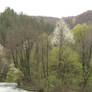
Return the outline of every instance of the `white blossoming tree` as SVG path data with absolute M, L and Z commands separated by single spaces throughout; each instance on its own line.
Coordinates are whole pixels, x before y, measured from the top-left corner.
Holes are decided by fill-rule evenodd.
M 67 43 L 68 42 L 73 42 L 73 36 L 70 31 L 68 27 L 62 18 L 56 25 L 55 31 L 53 32 L 52 43 L 56 45 L 62 44 L 63 45 Z

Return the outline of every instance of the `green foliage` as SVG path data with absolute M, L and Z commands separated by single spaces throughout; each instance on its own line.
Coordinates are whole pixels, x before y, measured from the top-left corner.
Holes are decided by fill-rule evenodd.
M 79 42 L 77 41 L 80 41 L 84 36 L 86 31 L 87 33 L 88 29 L 88 26 L 85 24 L 79 24 L 73 28 L 72 31 L 72 32 L 74 36 L 75 41 Z
M 23 80 L 23 75 L 21 71 L 20 70 L 15 68 L 14 65 L 15 64 L 10 64 L 10 67 L 8 72 L 7 75 L 6 81 L 9 82 L 17 82 L 21 81 L 22 78 Z
M 0 41 L 1 43 L 4 47 L 6 51 L 7 52 L 4 53 L 9 54 L 7 59 L 9 59 L 6 61 L 13 61 L 8 63 L 9 69 L 6 65 L 8 64 L 5 62 L 1 62 L 2 60 L 0 62 L 0 73 L 5 72 L 7 72 L 4 74 L 7 74 L 5 79 L 4 80 L 8 82 L 20 82 L 20 84 L 24 85 L 29 84 L 26 86 L 30 86 L 39 89 L 45 89 L 45 91 L 54 92 L 60 92 L 66 89 L 78 89 L 78 91 L 81 87 L 82 77 L 82 64 L 80 58 L 80 53 L 77 52 L 79 51 L 74 49 L 81 48 L 76 45 L 80 43 L 81 43 L 84 38 L 86 32 L 87 34 L 88 30 L 88 26 L 85 24 L 79 24 L 72 29 L 72 33 L 74 36 L 74 43 L 67 43 L 67 46 L 65 43 L 60 49 L 59 46 L 55 47 L 51 44 L 51 35 L 54 29 L 55 25 L 44 22 L 43 19 L 39 19 L 35 18 L 22 14 L 19 15 L 9 8 L 8 8 L 1 14 L 0 19 Z M 92 83 L 92 75 L 91 75 L 88 81 L 88 83 L 86 87 L 86 91 L 91 92 L 92 88 L 91 89 Z M 74 20 L 73 18 L 73 24 L 77 23 L 76 22 L 75 18 Z M 26 80 L 27 77 L 31 77 L 31 79 L 30 80 Z M 91 59 L 90 66 L 92 65 L 92 57 Z M 61 53 L 59 53 L 59 51 L 61 48 Z M 32 48 L 30 50 L 30 48 L 32 44 Z M 81 51 L 81 49 L 78 50 Z M 58 58 L 60 57 L 61 59 Z

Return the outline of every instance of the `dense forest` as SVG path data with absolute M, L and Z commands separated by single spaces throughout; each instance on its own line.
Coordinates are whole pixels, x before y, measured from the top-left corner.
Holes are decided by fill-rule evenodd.
M 14 82 L 18 84 L 18 86 L 28 90 L 36 90 L 40 92 L 92 92 L 92 40 L 92 26 L 84 23 L 77 24 L 70 29 L 68 27 L 64 20 L 65 19 L 62 19 L 56 23 L 57 24 L 44 21 L 43 17 L 39 17 L 39 18 L 31 16 L 24 15 L 23 13 L 17 14 L 13 9 L 7 8 L 6 7 L 5 11 L 0 14 L 0 81 L 3 82 Z M 76 21 L 76 19 L 72 20 L 73 25 Z

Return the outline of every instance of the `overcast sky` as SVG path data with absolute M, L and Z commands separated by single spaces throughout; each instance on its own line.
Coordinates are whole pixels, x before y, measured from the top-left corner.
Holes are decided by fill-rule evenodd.
M 92 10 L 92 0 L 0 0 L 0 12 L 3 12 L 6 7 L 8 7 L 12 8 L 17 12 L 19 13 L 22 12 L 25 14 L 32 15 L 38 15 L 47 16 L 58 17 L 62 18 L 60 17 L 70 16 L 74 16 L 84 12 L 88 10 Z

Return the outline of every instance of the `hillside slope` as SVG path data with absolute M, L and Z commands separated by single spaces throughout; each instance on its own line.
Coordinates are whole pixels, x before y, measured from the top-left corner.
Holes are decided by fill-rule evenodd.
M 32 16 L 39 19 L 41 18 L 46 22 L 53 24 L 55 24 L 61 19 L 54 17 L 48 17 L 44 16 L 46 17 L 40 16 Z
M 90 11 L 87 11 L 77 16 L 65 17 L 63 18 L 67 24 L 68 24 L 70 28 L 73 28 L 75 25 L 85 23 L 89 25 L 92 24 L 92 10 L 88 10 Z
M 80 24 L 87 23 L 85 24 L 91 25 L 92 23 L 92 10 L 88 10 L 90 11 L 87 11 L 79 15 L 75 16 L 63 17 L 63 18 L 70 28 L 73 28 L 75 25 Z M 38 16 L 34 16 L 37 18 L 41 18 L 46 22 L 53 24 L 56 24 L 60 19 L 61 18 L 52 17 L 48 17 Z

